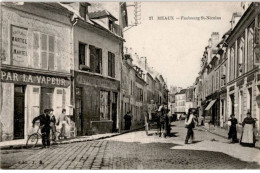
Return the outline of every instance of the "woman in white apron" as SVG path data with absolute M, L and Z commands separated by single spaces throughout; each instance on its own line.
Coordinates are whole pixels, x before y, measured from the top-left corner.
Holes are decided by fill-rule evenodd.
M 250 113 L 247 113 L 247 117 L 243 120 L 242 125 L 243 129 L 241 137 L 240 144 L 244 146 L 255 147 L 255 143 L 256 141 L 254 132 L 255 124 L 255 120 L 252 118 Z

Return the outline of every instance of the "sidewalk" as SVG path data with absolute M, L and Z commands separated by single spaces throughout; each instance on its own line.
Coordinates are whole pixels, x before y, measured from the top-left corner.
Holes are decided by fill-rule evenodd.
M 58 140 L 56 143 L 53 143 L 50 145 L 70 144 L 70 143 L 83 142 L 97 140 L 108 138 L 121 135 L 127 133 L 139 130 L 145 128 L 143 127 L 139 127 L 139 128 L 128 130 L 121 130 L 121 132 L 119 133 L 112 133 L 100 134 L 89 136 L 81 136 L 73 138 L 67 139 Z M 16 140 L 0 142 L 0 150 L 11 149 L 19 149 L 26 148 L 26 139 L 22 139 L 20 140 Z M 41 140 L 39 140 L 37 145 L 36 147 L 42 146 Z
M 202 128 L 208 132 L 224 138 L 227 139 L 228 139 L 228 131 L 225 129 L 215 126 L 213 130 L 213 127 L 210 128 L 210 130 L 208 126 L 197 126 L 201 128 Z M 255 145 L 255 149 L 256 148 L 260 149 L 260 138 L 258 135 L 256 138 L 257 140 Z M 241 135 L 242 134 L 238 132 L 237 135 L 238 139 L 240 139 Z

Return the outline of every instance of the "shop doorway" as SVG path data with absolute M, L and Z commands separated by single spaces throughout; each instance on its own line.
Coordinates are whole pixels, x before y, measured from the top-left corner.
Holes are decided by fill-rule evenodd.
M 82 131 L 83 126 L 83 122 L 82 109 L 82 88 L 76 88 L 76 92 L 75 107 L 75 122 L 77 130 L 77 135 L 82 136 L 83 134 L 83 129 Z
M 41 95 L 40 108 L 40 112 L 43 113 L 45 109 L 48 109 L 53 108 L 53 98 L 54 88 L 41 88 Z
M 112 117 L 113 125 L 112 132 L 117 132 L 117 93 L 113 93 L 112 104 Z
M 25 115 L 24 113 L 25 109 L 25 86 L 17 85 L 15 85 L 14 88 L 14 139 L 24 139 Z

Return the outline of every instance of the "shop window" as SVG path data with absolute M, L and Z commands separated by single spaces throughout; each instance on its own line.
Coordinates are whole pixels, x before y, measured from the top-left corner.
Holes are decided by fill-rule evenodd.
M 109 92 L 105 91 L 100 91 L 100 119 L 102 120 L 106 119 L 106 120 L 110 119 L 109 104 Z
M 108 76 L 113 77 L 114 79 L 115 75 L 115 54 L 114 54 L 110 52 L 108 52 Z
M 41 67 L 44 69 L 51 70 L 55 70 L 56 65 L 55 52 L 55 38 L 56 37 L 45 34 L 41 34 Z
M 248 89 L 247 100 L 247 111 L 251 113 L 252 113 L 252 88 L 250 88 Z
M 242 113 L 243 108 L 242 110 L 243 106 L 243 91 L 240 91 L 239 94 L 239 104 L 238 105 L 239 107 L 238 120 L 240 123 L 242 121 L 242 117 L 243 111 Z
M 230 106 L 231 104 L 230 109 L 230 113 L 233 114 L 234 114 L 234 107 L 235 109 L 234 104 L 235 104 L 234 101 L 234 94 L 231 94 L 230 97 Z
M 91 45 L 89 46 L 90 54 L 90 71 L 96 73 L 102 74 L 102 49 L 96 48 L 95 46 Z

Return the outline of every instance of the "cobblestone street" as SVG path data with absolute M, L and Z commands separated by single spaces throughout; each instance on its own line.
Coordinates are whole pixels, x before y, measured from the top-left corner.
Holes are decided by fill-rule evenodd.
M 249 169 L 260 168 L 259 163 L 260 150 L 253 148 L 246 148 L 242 147 L 238 144 L 230 144 L 225 139 L 202 130 L 199 128 L 195 129 L 196 140 L 194 144 L 183 145 L 186 130 L 183 126 L 181 121 L 172 127 L 173 137 L 161 138 L 153 134 L 156 132 L 152 130 L 151 135 L 146 136 L 144 131 L 138 131 L 98 141 L 81 142 L 77 143 L 54 146 L 48 149 L 41 149 L 37 148 L 30 150 L 1 150 L 1 156 L 2 168 L 17 169 Z M 17 163 L 4 163 L 8 160 Z

